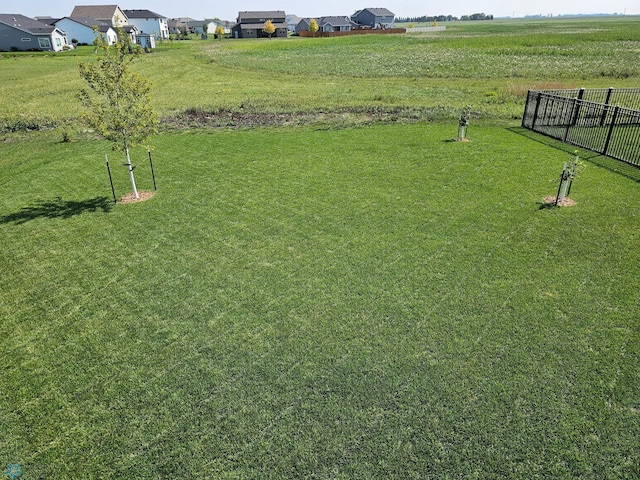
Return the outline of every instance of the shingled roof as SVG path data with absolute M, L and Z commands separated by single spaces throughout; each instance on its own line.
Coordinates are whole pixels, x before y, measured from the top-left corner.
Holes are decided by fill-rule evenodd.
M 238 21 L 243 23 L 243 20 L 267 19 L 286 18 L 286 13 L 283 11 L 241 11 L 238 15 Z
M 133 10 L 123 10 L 129 19 L 140 19 L 161 18 L 167 18 L 149 10 L 139 9 L 135 9 Z
M 362 12 L 367 11 L 371 13 L 376 16 L 395 16 L 395 14 L 386 8 L 364 8 L 366 9 L 359 10 L 354 13 L 353 16 L 356 16 Z
M 44 35 L 52 33 L 56 28 L 56 27 L 19 14 L 0 14 L 0 23 L 16 28 L 35 35 Z

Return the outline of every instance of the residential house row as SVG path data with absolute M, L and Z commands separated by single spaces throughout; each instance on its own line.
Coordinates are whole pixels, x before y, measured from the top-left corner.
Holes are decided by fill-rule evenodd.
M 59 51 L 72 48 L 77 44 L 92 44 L 95 38 L 94 27 L 107 38 L 111 44 L 117 40 L 116 28 L 120 27 L 129 35 L 132 41 L 144 47 L 154 48 L 156 40 L 170 38 L 169 18 L 148 10 L 134 9 L 122 9 L 116 5 L 91 5 L 89 6 L 76 6 L 69 16 L 61 18 L 42 17 L 30 18 L 20 14 L 0 14 L 0 51 L 23 51 L 32 50 Z M 202 34 L 204 25 L 208 24 L 210 31 L 214 31 L 217 25 L 214 21 L 193 21 Z
M 183 32 L 204 34 L 208 32 L 215 32 L 218 25 L 222 25 L 226 33 L 231 33 L 234 38 L 257 38 L 265 36 L 264 23 L 269 20 L 274 24 L 275 30 L 272 36 L 285 37 L 291 32 L 297 32 L 307 29 L 310 19 L 302 19 L 294 15 L 288 15 L 283 11 L 240 11 L 234 25 L 216 20 L 207 20 L 201 21 L 189 18 L 171 19 L 148 10 L 132 10 L 122 9 L 116 5 L 91 5 L 89 6 L 76 6 L 69 16 L 61 18 L 39 17 L 34 19 L 18 14 L 0 14 L 0 51 L 17 51 L 34 50 L 59 51 L 72 48 L 76 44 L 92 44 L 95 38 L 94 27 L 112 43 L 117 40 L 116 28 L 120 27 L 129 35 L 132 41 L 146 48 L 154 48 L 157 39 L 168 39 L 171 33 Z M 320 17 L 318 23 L 321 31 L 346 31 L 357 28 L 393 28 L 395 15 L 386 8 L 367 8 L 356 12 L 351 17 L 337 16 Z
M 299 33 L 308 29 L 311 18 L 301 18 L 294 15 L 288 15 L 283 11 L 248 11 L 239 13 L 236 25 L 232 27 L 232 33 L 235 38 L 257 38 L 267 36 L 263 30 L 265 22 L 269 20 L 274 24 L 275 32 L 269 36 L 278 37 L 286 37 L 289 32 Z M 356 11 L 352 16 L 328 16 L 316 18 L 320 32 L 343 32 L 361 28 L 380 29 L 395 28 L 395 14 L 385 8 L 366 8 Z

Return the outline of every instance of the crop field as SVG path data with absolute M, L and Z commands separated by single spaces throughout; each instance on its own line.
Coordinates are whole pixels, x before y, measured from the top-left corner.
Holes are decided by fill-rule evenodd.
M 588 152 L 578 152 L 587 165 L 571 187 L 572 207 L 550 207 L 543 197 L 556 194 L 558 175 L 573 149 L 518 127 L 527 89 L 547 85 L 598 87 L 638 86 L 638 18 L 469 23 L 434 34 L 324 39 L 169 41 L 133 64 L 152 81 L 163 128 L 152 140 L 157 191 L 153 186 L 146 150 L 132 151 L 138 188 L 155 194 L 143 203 L 114 204 L 104 161 L 109 156 L 117 199 L 131 188 L 117 152 L 83 125 L 76 93 L 81 86 L 76 63 L 92 59 L 91 47 L 66 54 L 2 53 L 0 60 L 0 414 L 0 470 L 19 465 L 22 479 L 63 478 L 327 478 L 529 478 L 632 479 L 640 476 L 640 170 Z M 468 142 L 455 142 L 459 110 L 468 104 L 472 110 Z

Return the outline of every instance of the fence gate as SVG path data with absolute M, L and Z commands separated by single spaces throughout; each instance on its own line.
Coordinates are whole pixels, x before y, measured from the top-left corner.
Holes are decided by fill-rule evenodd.
M 523 127 L 569 144 L 575 145 L 619 160 L 640 168 L 640 88 L 628 89 L 597 89 L 528 91 L 522 123 Z

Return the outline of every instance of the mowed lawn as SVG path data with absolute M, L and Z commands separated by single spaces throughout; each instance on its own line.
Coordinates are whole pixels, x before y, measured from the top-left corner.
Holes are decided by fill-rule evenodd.
M 546 208 L 542 197 L 555 194 L 557 178 L 569 154 L 557 145 L 513 127 L 471 125 L 468 142 L 454 142 L 456 123 L 385 125 L 335 130 L 300 128 L 167 132 L 155 139 L 154 163 L 159 190 L 145 203 L 113 205 L 103 155 L 109 153 L 118 196 L 129 191 L 125 170 L 106 142 L 84 139 L 62 144 L 58 133 L 38 133 L 4 138 L 0 169 L 0 465 L 20 464 L 23 478 L 635 478 L 640 475 L 639 313 L 640 301 L 640 173 L 584 151 L 587 167 L 572 187 L 573 208 Z M 139 190 L 153 189 L 145 152 L 134 153 Z

